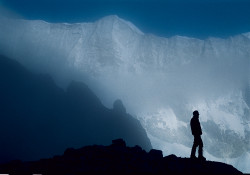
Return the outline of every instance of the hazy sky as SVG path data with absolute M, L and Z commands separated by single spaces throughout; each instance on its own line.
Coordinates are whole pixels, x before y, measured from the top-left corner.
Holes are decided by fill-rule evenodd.
M 0 0 L 0 4 L 7 9 L 27 19 L 40 19 L 52 22 L 92 22 L 104 16 L 113 14 L 130 21 L 133 23 L 145 33 L 152 33 L 161 36 L 167 37 L 175 35 L 183 35 L 201 38 L 205 38 L 209 36 L 222 37 L 226 37 L 245 32 L 250 32 L 250 1 L 244 0 L 164 0 L 92 0 Z

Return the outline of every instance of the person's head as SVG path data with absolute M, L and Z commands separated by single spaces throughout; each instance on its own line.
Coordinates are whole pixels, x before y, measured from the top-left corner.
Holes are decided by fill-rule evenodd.
M 199 113 L 196 109 L 193 113 L 194 118 L 195 117 L 199 117 Z

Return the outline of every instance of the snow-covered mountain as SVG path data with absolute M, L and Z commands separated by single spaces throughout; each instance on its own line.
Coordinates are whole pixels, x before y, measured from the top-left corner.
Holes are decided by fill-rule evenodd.
M 165 154 L 173 153 L 179 156 L 189 157 L 193 139 L 190 130 L 189 123 L 193 110 L 199 110 L 203 134 L 205 157 L 230 162 L 244 172 L 250 172 L 250 167 L 240 162 L 249 161 L 250 149 L 250 44 L 250 33 L 241 34 L 225 39 L 211 37 L 204 40 L 179 36 L 164 38 L 149 34 L 145 34 L 132 24 L 116 16 L 108 16 L 93 23 L 79 23 L 75 24 L 49 23 L 42 21 L 14 20 L 0 18 L 0 53 L 16 59 L 29 67 L 36 70 L 49 72 L 59 79 L 82 79 L 88 76 L 90 86 L 95 90 L 106 106 L 110 106 L 115 99 L 119 98 L 123 100 L 129 112 L 134 114 L 140 120 L 150 136 L 153 147 L 163 149 Z

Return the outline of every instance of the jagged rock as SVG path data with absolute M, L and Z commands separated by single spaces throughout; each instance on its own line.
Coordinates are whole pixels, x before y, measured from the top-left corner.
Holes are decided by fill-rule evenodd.
M 113 107 L 114 111 L 118 113 L 125 114 L 126 113 L 126 109 L 123 104 L 121 100 L 119 99 L 118 99 L 114 102 Z
M 141 153 L 143 151 L 141 147 L 137 145 L 131 148 L 133 152 L 137 153 Z
M 0 173 L 25 174 L 40 173 L 48 175 L 53 174 L 68 174 L 75 175 L 88 173 L 109 174 L 117 173 L 128 174 L 187 174 L 242 174 L 242 173 L 230 165 L 218 162 L 206 161 L 202 162 L 198 161 L 194 161 L 188 158 L 181 158 L 171 155 L 164 157 L 162 155 L 162 151 L 153 149 L 148 153 L 138 146 L 132 147 L 126 147 L 125 141 L 121 139 L 111 141 L 114 143 L 109 146 L 96 145 L 83 147 L 79 149 L 68 148 L 62 156 L 55 156 L 51 159 L 43 159 L 33 162 L 29 162 L 13 161 L 9 163 L 0 165 Z M 116 149 L 121 148 L 123 149 Z
M 112 140 L 112 145 L 115 146 L 122 147 L 126 147 L 126 144 L 124 140 L 122 139 L 115 139 L 117 140 Z
M 160 159 L 163 158 L 163 155 L 161 150 L 151 149 L 149 153 L 150 158 L 154 160 L 156 159 Z

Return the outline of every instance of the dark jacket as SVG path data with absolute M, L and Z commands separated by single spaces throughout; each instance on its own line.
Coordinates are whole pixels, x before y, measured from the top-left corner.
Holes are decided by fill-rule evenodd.
M 197 116 L 193 116 L 193 117 L 190 122 L 191 129 L 192 131 L 192 135 L 196 136 L 197 135 L 202 135 L 202 132 L 199 120 Z

